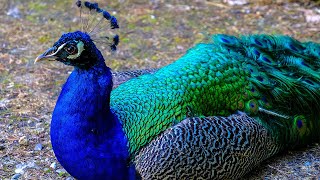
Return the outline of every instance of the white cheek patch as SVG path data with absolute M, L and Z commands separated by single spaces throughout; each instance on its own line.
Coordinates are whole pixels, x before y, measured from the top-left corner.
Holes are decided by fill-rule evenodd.
M 67 56 L 68 59 L 74 59 L 78 58 L 85 49 L 84 48 L 84 43 L 81 41 L 79 41 L 77 45 L 78 53 L 76 54 Z

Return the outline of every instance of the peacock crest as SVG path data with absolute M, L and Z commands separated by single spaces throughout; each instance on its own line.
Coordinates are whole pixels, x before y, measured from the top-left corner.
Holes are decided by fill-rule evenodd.
M 116 51 L 117 47 L 119 43 L 119 36 L 118 34 L 114 34 L 112 33 L 114 30 L 119 28 L 119 26 L 116 17 L 112 16 L 109 12 L 99 7 L 98 3 L 93 3 L 86 1 L 83 2 L 79 0 L 77 0 L 75 4 L 79 8 L 80 16 L 81 31 L 87 33 L 95 43 L 97 45 L 103 45 L 107 44 L 110 47 L 111 51 Z

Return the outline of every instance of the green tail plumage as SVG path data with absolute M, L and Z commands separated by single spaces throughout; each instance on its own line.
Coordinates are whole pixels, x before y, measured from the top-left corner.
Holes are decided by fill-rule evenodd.
M 260 120 L 262 124 L 274 130 L 274 134 L 279 134 L 279 140 L 287 144 L 291 147 L 298 145 L 302 145 L 319 139 L 319 135 L 314 128 L 319 127 L 319 119 L 320 81 L 319 77 L 320 45 L 312 42 L 302 43 L 287 36 L 277 36 L 261 35 L 243 36 L 238 39 L 232 36 L 220 35 L 213 36 L 214 41 L 221 45 L 217 47 L 218 51 L 228 51 L 229 54 L 241 54 L 238 58 L 245 58 L 246 67 L 249 72 L 248 80 L 251 93 L 253 92 L 257 95 L 248 103 L 255 102 L 245 109 L 246 112 Z
M 256 35 L 237 37 L 220 34 L 212 37 L 214 42 L 198 44 L 175 62 L 159 70 L 154 74 L 141 76 L 120 86 L 112 92 L 111 105 L 120 118 L 129 141 L 130 150 L 133 155 L 141 148 L 162 132 L 190 115 L 197 117 L 208 116 L 227 116 L 240 110 L 255 118 L 266 127 L 273 131 L 280 141 L 291 146 L 307 143 L 320 137 L 313 129 L 319 126 L 319 111 L 320 107 L 318 102 L 320 97 L 319 80 L 320 45 L 312 42 L 302 43 L 287 36 Z

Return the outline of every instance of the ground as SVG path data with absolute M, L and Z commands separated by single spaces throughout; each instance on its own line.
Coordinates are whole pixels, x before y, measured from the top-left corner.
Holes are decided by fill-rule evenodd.
M 80 26 L 77 12 L 72 0 L 65 1 L 33 0 L 24 1 L 12 0 L 0 0 L 0 117 L 0 179 L 18 178 L 25 179 L 71 179 L 57 162 L 51 149 L 49 130 L 51 114 L 62 85 L 70 72 L 72 68 L 56 62 L 33 64 L 35 57 L 51 46 L 64 32 L 77 30 Z M 189 1 L 177 0 L 173 2 L 161 0 L 119 0 L 114 2 L 108 1 L 100 4 L 117 17 L 120 25 L 119 34 L 121 38 L 118 52 L 110 55 L 105 51 L 106 63 L 114 70 L 126 70 L 146 68 L 158 68 L 171 62 L 180 57 L 185 51 L 196 43 L 206 40 L 210 34 L 219 33 L 224 33 L 236 35 L 257 33 L 280 34 L 286 34 L 303 41 L 313 41 L 320 42 L 320 14 L 319 1 L 308 1 L 262 0 L 258 1 L 232 0 L 217 0 L 207 1 L 201 0 Z M 309 147 L 292 151 L 287 151 L 267 161 L 248 174 L 244 179 L 320 179 L 320 146 L 312 143 Z M 235 6 L 233 2 L 241 2 Z

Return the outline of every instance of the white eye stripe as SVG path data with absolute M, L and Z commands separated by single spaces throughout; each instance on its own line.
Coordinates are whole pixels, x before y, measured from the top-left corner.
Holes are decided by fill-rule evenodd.
M 67 56 L 68 59 L 74 59 L 78 58 L 85 49 L 84 48 L 84 43 L 81 41 L 80 40 L 77 44 L 78 53 L 76 54 Z
M 58 55 L 58 52 L 68 43 L 65 43 L 60 46 L 58 48 L 55 52 L 51 54 L 46 56 L 47 58 L 55 56 L 57 53 Z

